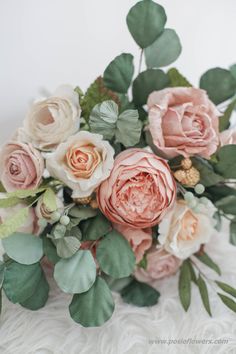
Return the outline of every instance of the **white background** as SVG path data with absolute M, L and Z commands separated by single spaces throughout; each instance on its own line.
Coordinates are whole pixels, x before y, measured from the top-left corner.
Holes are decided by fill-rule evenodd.
M 137 1 L 131 0 L 0 0 L 0 120 L 1 124 L 0 135 L 0 142 L 6 139 L 21 122 L 26 112 L 29 102 L 38 95 L 43 88 L 53 91 L 56 86 L 62 83 L 69 83 L 73 85 L 78 85 L 85 90 L 93 80 L 102 73 L 106 66 L 114 57 L 122 52 L 131 52 L 138 58 L 139 50 L 130 35 L 126 26 L 125 19 L 129 9 Z M 181 38 L 183 49 L 181 56 L 175 64 L 193 84 L 197 85 L 200 75 L 209 68 L 216 66 L 227 67 L 236 61 L 235 29 L 236 9 L 236 0 L 158 0 L 166 9 L 168 19 L 167 26 L 175 29 Z

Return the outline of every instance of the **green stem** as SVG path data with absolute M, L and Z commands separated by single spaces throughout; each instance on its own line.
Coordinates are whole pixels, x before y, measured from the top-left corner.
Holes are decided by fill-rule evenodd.
M 139 72 L 138 73 L 140 74 L 142 66 L 143 51 L 143 49 L 141 49 L 139 63 Z

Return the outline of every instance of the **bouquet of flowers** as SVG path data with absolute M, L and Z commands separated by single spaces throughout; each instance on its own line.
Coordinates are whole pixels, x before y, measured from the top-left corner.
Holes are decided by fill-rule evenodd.
M 230 242 L 236 246 L 236 133 L 230 124 L 230 117 L 236 106 L 236 64 L 229 69 L 213 68 L 202 75 L 199 88 L 194 87 L 174 68 L 164 70 L 159 68 L 169 66 L 181 53 L 181 43 L 174 29 L 165 28 L 166 16 L 164 8 L 151 0 L 142 0 L 132 7 L 127 16 L 128 29 L 140 48 L 140 62 L 138 73 L 134 74 L 133 55 L 126 53 L 119 55 L 108 65 L 103 74 L 94 81 L 84 94 L 79 87 L 61 86 L 49 97 L 39 99 L 32 104 L 24 120 L 23 125 L 1 149 L 0 179 L 1 183 L 0 216 L 0 236 L 4 250 L 3 258 L 0 264 L 0 286 L 10 301 L 32 310 L 37 310 L 46 304 L 49 292 L 48 275 L 52 274 L 59 288 L 71 296 L 69 311 L 73 320 L 87 327 L 101 325 L 111 317 L 114 309 L 112 290 L 120 292 L 124 301 L 139 306 L 151 306 L 157 303 L 160 295 L 157 290 L 158 280 L 175 274 L 179 275 L 179 297 L 184 309 L 188 310 L 191 299 L 191 284 L 197 285 L 205 309 L 211 316 L 211 309 L 208 291 L 208 279 L 204 272 L 204 267 L 209 267 L 220 276 L 220 268 L 205 251 L 205 243 L 214 242 L 214 235 L 220 228 L 222 216 L 230 220 Z M 236 289 L 217 279 L 212 282 L 220 300 L 236 313 Z M 147 68 L 143 71 L 142 60 L 144 56 Z

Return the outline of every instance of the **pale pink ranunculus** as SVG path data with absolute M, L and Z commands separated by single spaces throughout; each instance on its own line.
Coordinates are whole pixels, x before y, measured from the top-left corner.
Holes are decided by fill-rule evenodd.
M 19 142 L 10 142 L 3 146 L 0 153 L 0 179 L 3 185 L 7 192 L 11 192 L 17 190 L 35 189 L 39 186 L 41 182 L 44 169 L 44 161 L 42 156 L 39 151 L 34 148 L 31 144 L 27 144 Z
M 151 93 L 148 99 L 149 121 L 149 131 L 152 137 L 154 146 L 167 158 L 172 158 L 182 154 L 185 157 L 198 155 L 208 159 L 216 150 L 219 144 L 219 131 L 218 126 L 220 114 L 214 104 L 209 99 L 205 91 L 200 89 L 189 87 L 177 87 L 173 88 L 168 88 Z
M 114 228 L 125 237 L 130 244 L 135 255 L 136 259 L 136 263 L 139 263 L 142 259 L 146 251 L 151 247 L 152 243 L 152 232 L 151 228 L 145 229 L 136 229 L 129 227 L 125 225 L 113 224 Z
M 142 282 L 148 283 L 152 283 L 153 281 L 161 279 L 172 275 L 176 273 L 180 266 L 182 261 L 171 254 L 165 251 L 165 249 L 161 247 L 157 247 L 153 246 L 147 253 L 146 258 L 147 264 L 146 269 L 140 268 L 142 267 L 137 267 L 134 273 L 136 279 Z
M 228 129 L 220 133 L 220 140 L 221 146 L 232 144 L 236 144 L 236 128 L 230 128 L 232 129 Z
M 97 199 L 100 209 L 108 219 L 117 224 L 121 224 L 138 229 L 144 229 L 155 225 L 163 218 L 165 214 L 172 206 L 176 197 L 176 185 L 168 165 L 165 160 L 143 149 L 133 148 L 122 152 L 116 157 L 113 169 L 109 177 L 99 187 L 97 193 Z

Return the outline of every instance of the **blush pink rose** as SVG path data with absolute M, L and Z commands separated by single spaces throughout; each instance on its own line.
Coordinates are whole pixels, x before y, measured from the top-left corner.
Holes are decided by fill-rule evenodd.
M 18 190 L 34 189 L 38 187 L 41 183 L 42 177 L 44 170 L 44 161 L 39 151 L 34 148 L 31 144 L 27 144 L 18 142 L 10 142 L 3 147 L 0 154 L 0 159 L 1 163 L 0 168 L 0 179 L 3 185 L 7 192 Z
M 152 283 L 153 281 L 161 279 L 169 276 L 175 274 L 181 265 L 182 261 L 172 255 L 168 253 L 162 248 L 156 248 L 154 245 L 147 254 L 146 258 L 147 262 L 147 265 L 146 269 L 139 267 L 136 268 L 134 275 L 136 279 L 142 282 L 148 283 Z
M 220 140 L 221 146 L 232 144 L 236 144 L 236 130 L 235 128 L 233 129 L 228 129 L 220 133 Z
M 218 123 L 220 114 L 213 103 L 209 99 L 205 91 L 197 88 L 175 87 L 153 92 L 149 97 L 147 102 L 149 111 L 149 130 L 152 137 L 153 143 L 160 152 L 162 152 L 164 157 L 172 158 L 178 155 L 182 155 L 186 157 L 198 155 L 208 159 L 216 150 L 219 143 L 219 134 Z
M 140 229 L 139 230 L 125 226 L 126 225 L 113 224 L 114 228 L 125 237 L 130 244 L 134 253 L 136 258 L 136 262 L 139 263 L 142 259 L 146 251 L 151 247 L 152 243 L 152 232 L 151 228 L 145 229 L 144 230 Z
M 145 151 L 144 149 L 132 148 L 124 151 L 116 157 L 112 171 L 110 175 L 99 187 L 97 193 L 97 199 L 99 207 L 106 217 L 114 223 L 119 224 L 138 229 L 144 229 L 156 225 L 162 219 L 165 214 L 172 206 L 175 200 L 176 194 L 176 185 L 168 165 L 166 161 L 152 153 Z

